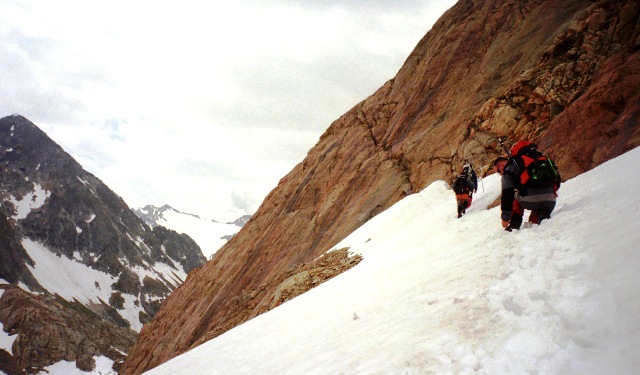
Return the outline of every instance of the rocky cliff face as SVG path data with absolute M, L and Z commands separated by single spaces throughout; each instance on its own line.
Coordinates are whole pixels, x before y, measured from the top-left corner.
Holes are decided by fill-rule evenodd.
M 460 1 L 441 18 L 415 48 L 395 78 L 385 83 L 379 90 L 331 124 L 307 157 L 280 181 L 248 223 L 206 266 L 191 274 L 186 282 L 172 293 L 154 319 L 144 327 L 123 368 L 122 374 L 139 374 L 272 307 L 278 292 L 280 276 L 300 265 L 312 261 L 366 221 L 399 200 L 438 179 L 449 180 L 462 163 L 471 163 L 484 173 L 490 170 L 490 162 L 502 153 L 497 140 L 503 138 L 509 144 L 521 138 L 533 140 L 556 162 L 567 179 L 640 144 L 639 1 L 591 1 L 569 0 L 523 1 L 510 0 Z
M 32 123 L 20 116 L 11 116 L 0 119 L 0 255 L 0 281 L 20 286 L 30 292 L 44 293 L 44 296 L 26 297 L 28 293 L 15 298 L 17 291 L 7 292 L 2 296 L 0 319 L 6 329 L 8 321 L 18 336 L 19 348 L 13 354 L 21 369 L 36 368 L 90 352 L 65 339 L 75 338 L 77 334 L 62 334 L 56 337 L 56 346 L 69 345 L 61 358 L 58 351 L 42 350 L 48 339 L 31 332 L 27 322 L 36 324 L 36 317 L 49 317 L 49 312 L 30 313 L 19 310 L 35 304 L 18 302 L 31 298 L 40 308 L 57 301 L 54 315 L 65 315 L 79 309 L 95 320 L 72 328 L 85 336 L 98 334 L 85 328 L 104 329 L 103 337 L 129 336 L 129 345 L 144 322 L 150 321 L 167 295 L 185 279 L 188 272 L 205 264 L 205 259 L 196 243 L 187 236 L 159 227 L 153 230 L 141 221 L 121 199 L 97 178 L 84 170 L 76 161 Z M 55 326 L 59 321 L 67 327 L 74 318 L 51 318 L 53 332 L 41 331 L 43 335 L 59 333 L 66 328 Z M 123 342 L 117 341 L 113 345 L 126 353 Z M 86 358 L 81 360 L 86 368 Z

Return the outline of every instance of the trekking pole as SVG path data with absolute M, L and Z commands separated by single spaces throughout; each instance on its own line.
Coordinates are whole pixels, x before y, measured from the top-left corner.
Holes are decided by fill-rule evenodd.
M 513 157 L 510 151 L 506 146 L 504 143 L 504 142 L 503 138 L 499 137 L 498 138 L 499 142 L 502 147 L 510 159 L 513 159 Z M 517 169 L 519 174 L 522 173 L 520 166 L 516 163 L 514 162 L 513 164 L 516 168 Z
M 503 148 L 507 155 L 511 158 L 512 156 L 509 149 L 508 149 L 504 143 L 504 139 L 502 137 L 498 137 L 499 143 L 502 148 Z

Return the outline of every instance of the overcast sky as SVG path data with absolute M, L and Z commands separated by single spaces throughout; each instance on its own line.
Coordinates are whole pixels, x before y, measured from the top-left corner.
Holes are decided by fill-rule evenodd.
M 361 2 L 278 0 L 191 1 L 144 1 L 0 0 L 0 117 L 17 113 L 28 118 L 134 208 L 150 204 L 169 204 L 176 209 L 218 220 L 232 220 L 243 214 L 254 212 L 268 192 L 301 160 L 331 123 L 394 76 L 415 46 L 454 0 L 393 1 L 381 0 Z

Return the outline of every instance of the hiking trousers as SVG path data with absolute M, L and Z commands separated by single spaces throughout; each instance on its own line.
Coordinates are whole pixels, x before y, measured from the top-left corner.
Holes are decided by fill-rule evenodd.
M 471 204 L 472 200 L 472 198 L 471 194 L 470 194 L 464 193 L 466 194 L 456 194 L 457 207 L 458 211 L 458 217 L 460 217 L 466 210 Z
M 513 211 L 511 221 L 512 225 L 511 226 L 515 228 L 519 227 L 522 222 L 525 208 L 526 209 L 531 211 L 528 221 L 538 225 L 542 220 L 550 218 L 551 214 L 554 209 L 556 204 L 555 195 L 551 196 L 523 196 L 516 195 L 513 205 Z

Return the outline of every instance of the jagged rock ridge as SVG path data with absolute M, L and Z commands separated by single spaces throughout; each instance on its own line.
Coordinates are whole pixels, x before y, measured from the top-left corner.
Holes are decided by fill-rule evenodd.
M 204 264 L 206 260 L 195 242 L 187 236 L 159 227 L 152 230 L 133 214 L 124 201 L 97 178 L 84 170 L 76 161 L 32 123 L 20 116 L 11 116 L 0 119 L 0 195 L 2 199 L 0 221 L 0 281 L 22 286 L 30 292 L 45 293 L 45 297 L 37 296 L 15 298 L 16 292 L 7 292 L 0 296 L 1 318 L 6 330 L 8 318 L 24 315 L 23 307 L 34 305 L 8 302 L 11 297 L 14 301 L 37 300 L 57 294 L 58 304 L 49 304 L 51 308 L 81 310 L 94 322 L 75 326 L 65 325 L 65 330 L 83 329 L 66 336 L 91 337 L 110 337 L 113 332 L 104 330 L 123 329 L 128 332 L 130 345 L 141 326 L 154 316 L 166 296 L 184 280 L 189 271 Z M 29 316 L 12 321 L 10 325 L 19 338 L 14 346 L 13 359 L 22 368 L 39 368 L 71 357 L 75 349 L 87 349 L 79 347 L 53 351 L 47 349 L 48 338 L 63 329 L 55 324 L 47 325 L 37 332 L 29 328 Z M 114 354 L 100 351 L 102 346 L 89 345 L 94 351 L 75 352 L 77 356 Z M 43 316 L 69 315 L 73 311 L 47 311 Z M 74 319 L 52 318 L 52 322 L 70 321 Z M 70 269 L 55 268 L 66 264 Z M 35 305 L 45 306 L 44 302 Z
M 502 138 L 509 143 L 524 137 L 536 142 L 558 163 L 565 178 L 570 178 L 640 144 L 640 126 L 639 1 L 577 1 L 573 0 L 521 1 L 497 0 L 480 2 L 458 1 L 419 43 L 395 77 L 332 124 L 304 160 L 279 182 L 244 228 L 202 268 L 191 274 L 187 281 L 171 294 L 154 319 L 145 326 L 121 373 L 139 374 L 264 311 L 277 293 L 278 284 L 259 294 L 263 286 L 299 265 L 314 260 L 363 223 L 397 201 L 438 179 L 448 180 L 461 164 L 470 162 L 483 172 L 490 170 L 490 162 L 502 152 L 497 141 Z
M 192 217 L 198 219 L 202 219 L 197 215 L 188 213 L 180 211 L 166 204 L 160 207 L 157 207 L 153 205 L 148 205 L 141 208 L 133 209 L 134 213 L 141 219 L 146 223 L 153 228 L 159 225 L 161 225 L 157 222 L 163 218 L 165 212 L 173 212 Z

